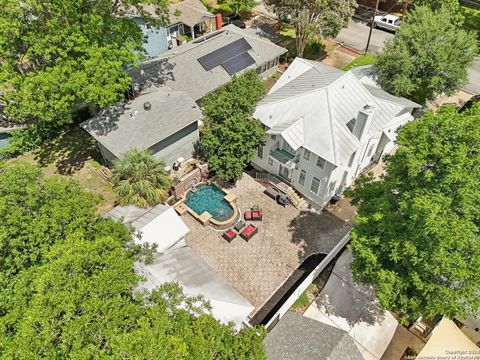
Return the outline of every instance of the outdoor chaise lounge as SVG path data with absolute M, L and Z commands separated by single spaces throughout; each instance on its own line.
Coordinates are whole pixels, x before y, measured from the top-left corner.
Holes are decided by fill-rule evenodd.
M 263 217 L 262 212 L 262 210 L 258 209 L 260 210 L 245 211 L 244 215 L 244 219 L 248 221 L 261 221 Z
M 255 235 L 258 231 L 258 227 L 254 226 L 256 225 L 249 224 L 240 234 L 240 235 L 243 239 L 247 241 Z
M 236 234 L 231 228 L 223 233 L 222 237 L 229 242 L 231 242 L 236 236 Z

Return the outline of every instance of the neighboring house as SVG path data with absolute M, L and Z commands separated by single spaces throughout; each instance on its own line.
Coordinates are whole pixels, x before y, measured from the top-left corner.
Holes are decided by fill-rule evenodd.
M 445 317 L 444 317 L 433 330 L 431 335 L 428 341 L 416 357 L 417 360 L 440 359 L 478 359 L 480 356 L 480 348 L 467 337 L 457 326 L 453 321 Z
M 241 29 L 233 25 L 227 25 L 223 29 L 209 34 L 166 52 L 160 56 L 143 63 L 137 68 L 131 70 L 133 92 L 138 93 L 151 87 L 166 85 L 174 90 L 187 92 L 196 102 L 229 81 L 233 75 L 241 73 L 249 69 L 255 69 L 260 76 L 265 77 L 271 75 L 278 69 L 279 57 L 288 50 L 270 42 L 248 30 Z
M 151 25 L 134 11 L 130 15 L 140 28 L 144 36 L 144 48 L 148 57 L 155 57 L 166 51 L 170 48 L 181 44 L 187 36 L 194 39 L 198 36 L 212 31 L 216 29 L 215 18 L 199 0 L 187 0 L 169 5 L 169 25 L 164 28 L 158 28 Z M 156 17 L 154 6 L 148 5 L 143 8 L 153 17 Z
M 144 281 L 140 285 L 138 290 L 154 290 L 164 283 L 169 282 L 176 282 L 181 286 L 185 294 L 191 296 L 203 295 L 212 307 L 212 315 L 218 320 L 226 324 L 233 321 L 235 329 L 239 330 L 244 327 L 248 315 L 253 311 L 254 307 L 234 289 L 197 254 L 186 244 L 185 237 L 189 232 L 188 228 L 173 208 L 169 206 L 161 204 L 149 209 L 144 209 L 134 206 L 117 206 L 103 216 L 121 221 L 137 230 L 138 234 L 134 236 L 134 241 L 138 244 L 156 244 L 156 251 L 153 255 L 153 262 L 148 264 L 140 262 L 135 263 L 135 271 L 144 277 Z
M 269 333 L 264 340 L 264 344 L 267 356 L 267 360 L 310 360 L 314 359 L 325 360 L 363 360 L 363 357 L 350 337 L 347 332 L 337 328 L 289 311 L 284 315 L 276 326 Z
M 102 216 L 120 221 L 133 227 L 137 232 L 134 236 L 134 241 L 140 245 L 147 243 L 156 245 L 156 251 L 160 253 L 173 249 L 186 246 L 185 237 L 189 232 L 189 228 L 185 224 L 175 210 L 169 206 L 161 204 L 154 207 L 146 209 L 131 205 L 125 206 L 117 206 Z
M 314 206 L 322 208 L 335 194 L 339 194 L 368 166 L 373 162 L 378 162 L 384 154 L 389 153 L 393 148 L 398 128 L 413 119 L 411 111 L 421 106 L 407 99 L 394 96 L 377 87 L 366 72 L 343 71 L 318 62 L 296 58 L 266 96 L 257 106 L 254 116 L 264 124 L 267 135 L 264 146 L 259 147 L 257 157 L 252 161 L 253 165 L 283 179 L 300 193 Z
M 199 138 L 198 123 L 202 116 L 201 111 L 193 100 L 187 93 L 180 91 L 173 91 L 165 86 L 160 88 L 150 88 L 148 92 L 125 104 L 119 104 L 103 110 L 96 117 L 82 123 L 81 126 L 95 138 L 103 157 L 109 164 L 129 150 L 134 148 L 141 149 L 150 149 L 156 157 L 164 160 L 167 166 L 172 166 L 176 162 L 191 158 L 194 151 L 195 145 Z

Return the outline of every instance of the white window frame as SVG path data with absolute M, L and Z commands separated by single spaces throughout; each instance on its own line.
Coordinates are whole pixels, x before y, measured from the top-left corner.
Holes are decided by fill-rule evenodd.
M 307 162 L 310 161 L 311 156 L 311 152 L 308 150 L 304 148 L 303 155 L 303 159 L 307 161 Z
M 261 159 L 263 159 L 264 155 L 264 147 L 263 145 L 259 145 L 257 149 L 257 156 Z
M 315 177 L 313 177 L 311 183 L 310 187 L 310 191 L 316 195 L 318 195 L 319 189 L 320 191 L 321 180 Z M 316 191 L 313 190 L 313 186 L 314 182 L 318 182 L 318 186 Z
M 269 166 L 274 166 L 274 162 L 273 158 L 269 156 L 267 161 Z
M 298 182 L 300 185 L 305 186 L 306 176 L 307 178 L 307 172 L 305 170 L 301 169 L 300 174 L 299 172 Z M 302 178 L 302 174 L 304 174 L 303 181 L 301 180 Z
M 319 156 L 317 156 L 316 165 L 318 168 L 323 169 L 324 169 L 326 164 L 326 160 Z M 319 165 L 319 159 L 321 163 L 321 165 Z

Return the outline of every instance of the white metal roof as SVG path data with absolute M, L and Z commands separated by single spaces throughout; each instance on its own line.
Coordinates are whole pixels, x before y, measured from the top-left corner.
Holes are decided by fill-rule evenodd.
M 415 104 L 405 99 L 401 99 L 384 92 L 372 91 L 368 88 L 351 72 L 345 72 L 318 62 L 296 58 L 268 94 L 257 106 L 254 116 L 268 127 L 267 133 L 279 133 L 295 150 L 302 146 L 335 165 L 348 161 L 352 153 L 356 151 L 360 146 L 358 139 L 353 135 L 346 125 L 350 120 L 357 117 L 359 111 L 366 105 L 372 105 L 375 109 L 374 118 L 369 132 L 372 137 L 379 136 L 385 126 L 407 106 Z
M 148 243 L 157 245 L 156 252 L 163 252 L 180 242 L 189 233 L 189 229 L 182 220 L 173 208 L 166 205 L 160 204 L 152 208 L 145 209 L 134 206 L 117 206 L 103 216 L 118 220 L 120 220 L 136 229 L 140 236 L 134 236 L 134 241 L 139 244 Z
M 254 308 L 249 302 L 245 299 L 216 272 L 197 254 L 190 247 L 181 247 L 183 248 L 173 249 L 168 251 L 164 254 L 158 254 L 154 256 L 153 263 L 148 265 L 137 263 L 136 266 L 138 271 L 144 276 L 146 280 L 141 286 L 143 289 L 151 290 L 166 282 L 177 282 L 183 289 L 184 293 L 191 296 L 202 295 L 212 304 L 212 315 L 218 320 L 224 323 L 233 321 L 237 329 L 241 328 L 243 322 Z

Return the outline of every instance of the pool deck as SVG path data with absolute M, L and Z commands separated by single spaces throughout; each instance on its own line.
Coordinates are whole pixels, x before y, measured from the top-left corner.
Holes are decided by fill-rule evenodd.
M 263 193 L 265 188 L 248 175 L 244 174 L 234 187 L 226 189 L 232 194 L 236 196 L 236 202 L 240 212 L 248 210 L 256 204 L 263 210 L 263 221 L 252 222 L 259 228 L 258 233 L 247 242 L 239 236 L 229 243 L 221 237 L 223 232 L 201 224 L 187 213 L 181 217 L 190 229 L 190 233 L 186 237 L 187 244 L 192 248 L 229 283 L 254 306 L 256 312 L 299 265 L 310 255 L 316 253 L 329 253 L 350 229 L 349 225 L 327 211 L 323 211 L 321 214 L 298 210 L 291 206 L 284 208 L 276 203 L 269 197 Z

